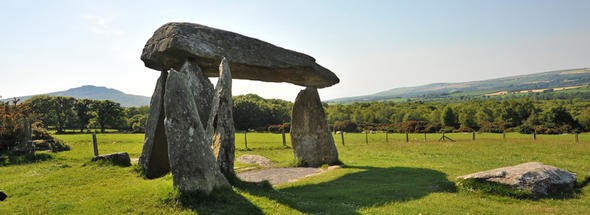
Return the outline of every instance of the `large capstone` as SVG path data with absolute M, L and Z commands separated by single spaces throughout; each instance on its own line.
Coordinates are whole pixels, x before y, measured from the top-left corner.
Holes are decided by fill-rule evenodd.
M 171 68 L 179 70 L 187 59 L 196 61 L 203 70 L 205 75 L 211 77 L 219 75 L 218 65 L 224 55 L 230 63 L 233 78 L 256 80 L 271 82 L 286 82 L 298 85 L 320 88 L 331 86 L 339 82 L 338 77 L 329 70 L 316 63 L 313 57 L 297 52 L 282 48 L 266 42 L 231 32 L 191 23 L 167 23 L 156 30 L 154 34 L 148 41 L 144 47 L 141 58 L 147 67 L 160 71 L 166 71 Z
M 184 193 L 198 192 L 208 194 L 215 188 L 220 187 L 229 186 L 229 183 L 220 171 L 211 148 L 211 140 L 206 137 L 206 133 L 199 114 L 196 102 L 200 87 L 190 87 L 197 86 L 199 82 L 196 72 L 201 72 L 189 69 L 193 67 L 186 67 L 180 72 L 170 69 L 166 84 L 164 98 L 164 107 L 166 117 L 164 121 L 168 146 L 168 150 L 174 186 Z
M 318 167 L 324 164 L 334 164 L 338 163 L 338 153 L 326 119 L 325 113 L 316 88 L 309 87 L 299 92 L 292 109 L 291 134 L 291 139 L 295 156 L 302 166 Z
M 553 166 L 547 165 L 537 162 L 530 162 L 512 166 L 499 168 L 471 174 L 457 177 L 458 179 L 469 180 L 484 180 L 484 181 L 506 185 L 514 189 L 523 190 L 531 192 L 533 196 L 531 197 L 543 197 L 557 193 L 572 193 L 576 184 L 576 174 L 569 172 Z
M 210 118 L 211 124 L 215 123 L 212 148 L 221 171 L 229 180 L 235 177 L 234 169 L 235 137 L 235 131 L 232 110 L 233 106 L 231 88 L 232 78 L 228 62 L 224 57 L 219 67 L 220 77 L 216 86 L 217 92 L 213 101 L 213 106 L 212 114 L 216 116 Z
M 148 178 L 156 178 L 164 175 L 170 172 L 170 163 L 168 155 L 168 148 L 166 135 L 164 125 L 164 105 L 163 100 L 166 81 L 168 74 L 167 72 L 162 72 L 157 82 L 156 87 L 152 96 L 150 105 L 150 109 L 146 125 L 144 144 L 142 153 L 139 159 L 139 164 L 143 170 L 143 174 Z

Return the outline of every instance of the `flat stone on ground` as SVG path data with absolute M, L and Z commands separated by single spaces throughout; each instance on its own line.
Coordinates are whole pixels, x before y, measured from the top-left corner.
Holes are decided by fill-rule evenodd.
M 291 168 L 274 168 L 258 170 L 243 172 L 237 174 L 240 179 L 244 181 L 252 182 L 256 182 L 269 181 L 269 183 L 273 185 L 277 185 L 296 181 L 299 179 L 315 175 L 335 169 L 340 168 L 340 166 L 331 166 L 325 170 L 321 168 L 307 168 L 303 167 Z
M 269 159 L 265 157 L 258 155 L 243 155 L 237 158 L 237 160 L 238 162 L 248 164 L 255 164 L 264 167 L 271 167 L 272 165 L 272 161 Z

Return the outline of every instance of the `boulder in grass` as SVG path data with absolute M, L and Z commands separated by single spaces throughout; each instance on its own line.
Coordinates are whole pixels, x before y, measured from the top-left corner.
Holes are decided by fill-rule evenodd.
M 93 162 L 98 161 L 108 161 L 114 164 L 114 165 L 123 166 L 131 166 L 131 160 L 128 153 L 126 152 L 121 152 L 117 153 L 94 156 L 92 159 Z
M 482 183 L 489 182 L 493 184 L 497 184 L 521 194 L 528 195 L 534 198 L 541 198 L 556 194 L 569 193 L 573 193 L 576 186 L 576 174 L 564 170 L 553 166 L 547 165 L 537 162 L 530 162 L 512 166 L 499 168 L 457 177 L 462 180 L 458 185 L 464 187 L 469 184 L 474 185 L 470 182 Z M 469 189 L 476 189 L 479 187 L 469 187 Z

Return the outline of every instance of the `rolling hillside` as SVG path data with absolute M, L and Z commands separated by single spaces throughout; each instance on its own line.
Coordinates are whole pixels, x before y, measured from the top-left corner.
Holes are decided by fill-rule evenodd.
M 414 98 L 418 97 L 427 98 L 433 98 L 457 95 L 478 96 L 482 96 L 486 95 L 491 96 L 495 93 L 499 95 L 507 93 L 515 93 L 535 90 L 535 92 L 547 90 L 551 91 L 554 89 L 559 90 L 559 88 L 577 86 L 585 86 L 590 85 L 590 68 L 582 68 L 578 69 L 562 70 L 525 75 L 514 76 L 487 80 L 456 83 L 435 83 L 421 86 L 413 87 L 396 88 L 369 95 L 353 97 L 340 98 L 327 101 L 327 102 L 342 103 L 360 101 L 367 101 L 386 100 L 398 98 Z
M 67 90 L 43 94 L 41 95 L 62 96 L 66 96 L 73 97 L 79 99 L 106 100 L 111 100 L 120 103 L 122 107 L 138 106 L 149 105 L 150 101 L 150 97 L 136 95 L 126 94 L 118 90 L 109 88 L 89 85 L 79 87 L 70 89 Z M 17 97 L 24 101 L 35 95 L 26 96 Z M 10 98 L 4 99 L 5 100 L 12 99 Z

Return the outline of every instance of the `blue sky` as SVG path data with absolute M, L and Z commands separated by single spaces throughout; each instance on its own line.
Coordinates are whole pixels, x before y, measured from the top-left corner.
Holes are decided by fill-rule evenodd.
M 159 72 L 145 68 L 139 58 L 144 44 L 157 28 L 165 23 L 174 21 L 193 22 L 236 32 L 313 56 L 319 63 L 339 76 L 342 83 L 319 91 L 323 99 L 369 94 L 393 88 L 440 82 L 459 82 L 571 68 L 590 67 L 590 1 L 557 0 L 433 1 L 314 1 L 310 0 L 288 1 L 59 1 L 2 0 L 0 6 L 0 93 L 3 98 L 63 90 L 84 85 L 97 85 L 118 89 L 127 93 L 150 96 Z M 302 87 L 284 83 L 266 83 L 234 80 L 233 94 L 256 93 L 264 97 L 293 100 Z

